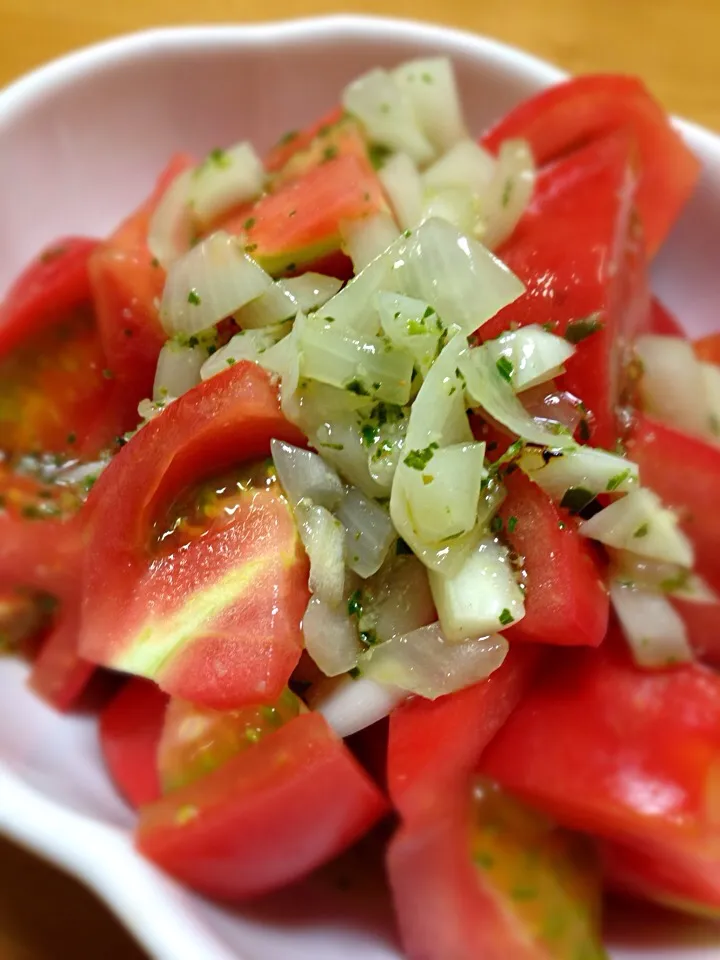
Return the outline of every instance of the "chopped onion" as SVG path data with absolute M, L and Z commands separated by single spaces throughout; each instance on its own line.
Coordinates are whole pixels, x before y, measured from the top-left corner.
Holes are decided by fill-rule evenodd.
M 149 398 L 142 399 L 138 405 L 137 412 L 139 417 L 142 422 L 138 425 L 135 432 L 140 429 L 156 417 L 172 403 L 178 398 L 169 396 L 161 400 L 154 401 Z
M 649 669 L 662 668 L 681 663 L 690 662 L 694 659 L 683 620 L 666 597 L 654 592 L 636 589 L 614 582 L 610 588 L 611 601 L 638 666 Z
M 364 218 L 344 221 L 340 222 L 340 230 L 345 250 L 350 257 L 356 274 L 360 273 L 374 260 L 386 251 L 389 246 L 399 237 L 399 229 L 392 215 L 384 210 Z
M 75 462 L 61 468 L 53 477 L 52 482 L 62 486 L 79 486 L 82 497 L 86 496 L 94 483 L 110 462 L 110 457 L 108 456 L 89 463 L 81 463 Z
M 427 58 L 404 63 L 393 71 L 393 76 L 398 86 L 410 100 L 416 117 L 423 132 L 440 153 L 447 151 L 457 142 L 467 136 L 466 128 L 452 62 L 447 58 Z
M 494 517 L 507 496 L 507 488 L 495 477 L 491 476 L 487 480 L 485 485 L 481 492 L 477 518 L 478 528 L 482 531 L 487 532 Z
M 363 677 L 356 679 L 346 677 L 339 681 L 325 680 L 310 689 L 308 696 L 308 702 L 311 708 L 321 714 L 337 735 L 344 738 L 370 726 L 389 715 L 396 705 L 406 699 L 407 691 Z
M 325 507 L 313 503 L 309 500 L 300 500 L 295 506 L 295 515 L 300 536 L 310 561 L 309 587 L 313 594 L 330 607 L 338 607 L 343 599 L 345 581 L 344 558 L 345 532 L 341 522 L 334 517 Z
M 495 174 L 487 192 L 484 216 L 484 228 L 481 233 L 481 238 L 484 244 L 492 249 L 497 249 L 513 232 L 531 200 L 535 186 L 536 174 L 535 165 L 530 146 L 525 140 L 506 140 L 501 144 Z
M 413 367 L 412 357 L 404 351 L 387 348 L 387 344 L 377 338 L 367 336 L 360 338 L 336 329 L 334 325 L 315 321 L 309 317 L 300 334 L 301 357 L 300 362 L 301 375 L 337 387 L 341 387 L 364 396 L 372 396 L 380 400 L 401 405 L 408 402 L 410 395 Z
M 422 174 L 422 183 L 427 190 L 436 192 L 451 187 L 463 187 L 469 189 L 470 194 L 484 196 L 493 178 L 496 166 L 495 158 L 473 140 L 465 139 L 456 144 Z
M 335 415 L 333 419 L 322 423 L 315 429 L 309 431 L 308 435 L 312 443 L 329 463 L 333 464 L 347 481 L 360 489 L 369 497 L 380 498 L 387 495 L 386 488 L 375 481 L 369 471 L 368 458 L 357 416 L 348 416 L 342 417 Z
M 379 172 L 379 178 L 392 207 L 399 225 L 404 229 L 415 227 L 420 221 L 422 213 L 423 190 L 420 175 L 414 162 L 405 153 L 398 153 L 391 157 Z
M 420 128 L 410 98 L 400 89 L 391 75 L 385 69 L 377 68 L 365 74 L 347 86 L 343 92 L 342 103 L 346 110 L 360 120 L 365 127 L 369 139 L 397 151 L 405 152 L 417 163 L 422 165 L 431 161 L 435 154 L 434 148 Z
M 234 314 L 243 306 L 266 292 L 272 285 L 272 279 L 258 264 L 243 252 L 240 242 L 223 231 L 217 231 L 170 266 L 160 308 L 160 318 L 164 328 L 170 335 L 181 333 L 192 335 L 214 326 L 224 318 Z
M 485 345 L 465 351 L 458 361 L 459 368 L 465 378 L 466 392 L 471 401 L 483 408 L 487 414 L 517 435 L 530 442 L 545 446 L 562 447 L 574 444 L 573 438 L 561 426 L 532 418 L 526 411 L 514 393 L 510 384 L 488 350 Z
M 365 582 L 362 593 L 363 601 L 362 628 L 371 626 L 378 640 L 382 642 L 407 633 L 434 622 L 437 617 L 428 579 L 428 572 L 422 563 L 412 554 L 402 554 L 390 558 L 377 574 Z
M 222 214 L 242 204 L 255 199 L 263 192 L 265 176 L 263 163 L 249 142 L 241 142 L 227 149 L 213 151 L 203 163 L 193 171 L 189 187 L 189 201 L 196 217 L 202 225 L 208 225 Z
M 444 220 L 454 225 L 460 232 L 470 235 L 474 234 L 477 225 L 479 213 L 479 203 L 467 187 L 448 187 L 442 190 L 435 192 L 426 191 L 423 199 L 422 216 L 422 221 L 434 218 Z
M 317 454 L 277 439 L 271 439 L 271 453 L 280 483 L 291 504 L 295 507 L 304 499 L 308 499 L 314 503 L 329 510 L 335 510 L 344 498 L 344 487 L 336 472 Z
M 458 375 L 458 367 L 461 359 L 467 350 L 467 340 L 458 333 L 444 346 L 437 359 L 432 365 L 411 407 L 406 443 L 408 449 L 422 450 L 434 443 L 441 447 L 456 443 L 470 443 L 473 439 L 467 415 L 461 381 Z
M 706 435 L 712 438 L 717 442 L 720 435 L 720 369 L 717 365 L 704 362 L 700 362 L 700 367 L 705 389 L 708 407 L 708 413 L 706 429 Z
M 507 641 L 500 635 L 466 640 L 460 643 L 450 643 L 444 636 L 438 622 L 381 644 L 370 651 L 364 672 L 369 678 L 398 687 L 431 699 L 454 692 L 486 678 L 503 664 L 508 649 Z
M 383 330 L 397 348 L 407 351 L 413 358 L 417 367 L 425 375 L 437 357 L 440 338 L 445 333 L 445 328 L 434 309 L 424 301 L 389 292 L 381 292 L 377 294 L 376 301 Z
M 429 574 L 430 585 L 444 636 L 452 642 L 499 632 L 525 616 L 523 593 L 515 580 L 507 549 L 493 538 L 486 538 L 470 553 L 459 571 L 448 578 L 433 570 Z
M 537 325 L 532 324 L 504 334 L 497 338 L 487 342 L 486 347 L 496 364 L 503 357 L 507 362 L 506 367 L 511 384 L 516 393 L 545 382 L 564 372 L 564 364 L 575 352 L 575 348 L 563 338 L 547 332 Z
M 276 285 L 296 301 L 299 309 L 306 313 L 316 310 L 322 306 L 342 288 L 342 282 L 336 278 L 312 272 L 308 272 L 298 276 L 277 281 Z
M 664 507 L 656 494 L 645 488 L 632 491 L 580 525 L 580 533 L 617 549 L 625 549 L 650 558 L 690 568 L 693 564 L 693 546 L 679 528 L 676 514 Z
M 360 334 L 375 335 L 379 328 L 379 321 L 375 305 L 375 296 L 381 290 L 393 290 L 398 287 L 393 271 L 393 267 L 396 250 L 404 240 L 402 236 L 399 241 L 383 255 L 374 260 L 356 276 L 336 295 L 327 302 L 315 315 L 316 319 L 334 323 L 336 328 L 345 330 L 349 328 Z
M 344 526 L 345 557 L 348 567 L 363 578 L 368 578 L 379 570 L 396 538 L 396 533 L 387 510 L 374 500 L 366 496 L 357 488 L 351 487 L 336 511 L 337 516 Z
M 286 336 L 289 332 L 289 324 L 277 324 L 272 326 L 248 330 L 235 335 L 226 345 L 220 348 L 203 362 L 200 372 L 200 379 L 205 380 L 226 370 L 243 359 L 258 363 L 264 354 Z
M 235 315 L 235 319 L 239 326 L 245 330 L 261 328 L 291 319 L 297 314 L 300 309 L 299 301 L 283 286 L 281 281 L 277 281 L 264 293 L 241 308 Z
M 653 591 L 699 603 L 717 603 L 720 599 L 704 580 L 687 569 L 676 564 L 651 560 L 626 550 L 616 550 L 608 548 L 611 559 L 611 567 L 614 579 L 622 585 Z
M 168 340 L 161 349 L 157 364 L 153 390 L 153 397 L 154 401 L 162 400 L 168 397 L 178 398 L 200 382 L 201 378 L 201 369 L 207 357 L 207 351 L 199 346 L 183 346 L 172 340 Z
M 660 420 L 675 425 L 680 429 L 695 434 L 705 434 L 708 429 L 708 399 L 705 381 L 690 342 L 678 337 L 647 335 L 638 338 L 635 343 L 635 350 L 642 363 L 642 376 L 639 384 L 643 409 Z
M 328 677 L 334 677 L 346 673 L 356 665 L 361 649 L 356 626 L 344 610 L 331 607 L 316 595 L 310 600 L 305 612 L 302 623 L 306 650 L 321 671 Z
M 459 232 L 454 226 L 446 221 L 434 218 L 425 222 L 408 238 L 396 257 L 395 270 L 404 293 L 427 302 L 436 309 L 446 326 L 456 324 L 464 334 L 469 335 L 504 307 L 516 300 L 524 291 L 524 285 L 506 266 L 476 240 Z
M 573 446 L 554 450 L 542 450 L 526 447 L 521 452 L 517 461 L 519 467 L 555 500 L 561 500 L 568 489 L 579 488 L 594 496 L 604 492 L 627 493 L 639 484 L 639 470 L 636 464 L 621 457 L 596 448 L 581 446 Z
M 182 172 L 174 179 L 165 191 L 150 218 L 148 228 L 147 245 L 152 256 L 165 268 L 189 249 L 195 229 L 193 214 L 188 199 L 193 170 L 189 169 Z

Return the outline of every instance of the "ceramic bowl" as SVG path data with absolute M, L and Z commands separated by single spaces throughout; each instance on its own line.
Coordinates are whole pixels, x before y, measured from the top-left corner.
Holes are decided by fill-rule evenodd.
M 170 154 L 181 148 L 198 154 L 247 136 L 264 149 L 286 129 L 300 127 L 332 107 L 342 85 L 366 69 L 420 55 L 447 55 L 455 61 L 471 131 L 479 131 L 523 98 L 564 77 L 555 67 L 491 40 L 435 26 L 391 20 L 344 16 L 261 25 L 164 29 L 124 37 L 63 58 L 19 80 L 0 94 L 0 182 L 4 184 L 0 241 L 0 290 L 44 244 L 65 233 L 105 234 L 144 197 Z M 0 829 L 82 879 L 108 903 L 154 957 L 172 960 L 400 960 L 385 889 L 354 862 L 344 863 L 345 877 L 328 872 L 285 893 L 234 911 L 210 903 L 177 886 L 134 853 L 131 836 L 133 817 L 112 788 L 102 765 L 93 717 L 56 715 L 24 688 L 25 669 L 17 661 L 0 661 Z M 680 120 L 677 124 L 704 164 L 702 182 L 654 267 L 654 286 L 693 332 L 716 328 L 720 288 L 720 138 Z M 612 923 L 608 938 L 614 960 L 664 958 L 698 960 L 719 956 L 720 936 L 702 924 L 639 917 L 634 908 Z

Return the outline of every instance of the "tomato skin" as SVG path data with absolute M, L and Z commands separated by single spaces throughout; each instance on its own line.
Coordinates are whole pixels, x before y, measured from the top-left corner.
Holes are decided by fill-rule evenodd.
M 296 880 L 346 848 L 372 826 L 387 811 L 384 798 L 319 714 L 306 714 L 296 718 L 249 750 L 232 758 L 205 777 L 175 791 L 142 810 L 136 839 L 139 850 L 176 878 L 204 894 L 226 900 L 240 900 L 262 894 Z
M 571 321 L 594 316 L 601 327 L 580 342 L 566 366 L 566 374 L 556 379 L 559 388 L 579 397 L 594 416 L 589 421 L 591 443 L 612 449 L 617 438 L 616 407 L 623 386 L 621 379 L 628 347 L 647 319 L 648 296 L 642 235 L 631 211 L 636 184 L 632 170 L 632 145 L 625 136 L 620 135 L 597 142 L 548 168 L 539 175 L 535 197 L 512 237 L 497 253 L 526 285 L 526 293 L 481 327 L 479 334 L 486 341 L 515 325 L 552 323 L 552 332 L 564 336 Z
M 518 470 L 505 478 L 508 494 L 499 512 L 503 522 L 504 535 L 515 552 L 524 559 L 524 569 L 526 574 L 525 617 L 507 629 L 504 634 L 510 642 L 526 641 L 564 646 L 599 646 L 606 634 L 609 615 L 609 600 L 593 545 L 579 534 L 576 521 L 566 510 L 559 508 L 541 488 Z M 516 522 L 512 530 L 508 520 L 515 516 Z
M 183 489 L 238 462 L 268 456 L 271 437 L 302 444 L 305 438 L 281 415 L 276 388 L 262 369 L 248 362 L 240 362 L 185 394 L 143 428 L 116 456 L 94 486 L 87 504 L 94 510 L 86 554 L 81 652 L 91 661 L 153 678 L 171 695 L 218 710 L 274 701 L 284 688 L 302 650 L 301 618 L 307 602 L 307 561 L 288 507 L 275 496 L 258 498 L 252 517 L 245 511 L 237 522 L 226 525 L 215 538 L 201 537 L 166 557 L 154 557 L 150 548 L 155 520 Z M 204 599 L 222 577 L 245 566 L 247 573 L 235 592 L 212 602 L 212 613 L 203 614 L 187 637 L 178 625 L 188 603 Z M 155 644 L 166 643 L 165 625 L 174 632 L 160 659 L 154 656 Z
M 460 782 L 465 782 L 484 749 L 513 711 L 529 687 L 539 662 L 540 650 L 529 646 L 511 646 L 503 665 L 486 680 L 460 691 L 431 701 L 418 697 L 411 698 L 394 710 L 390 718 L 388 746 L 388 789 L 395 808 L 405 817 L 414 818 L 433 805 L 437 791 L 450 790 Z
M 683 433 L 643 414 L 637 413 L 626 444 L 628 457 L 639 465 L 642 482 L 656 492 L 666 505 L 676 509 L 682 528 L 694 544 L 696 555 L 695 569 L 716 591 L 720 590 L 720 514 L 717 509 L 717 487 L 720 476 L 720 447 Z
M 541 167 L 587 144 L 619 131 L 628 131 L 638 145 L 640 176 L 637 201 L 651 257 L 657 251 L 693 190 L 700 173 L 700 164 L 672 127 L 666 114 L 638 78 L 616 75 L 588 75 L 573 78 L 544 91 L 519 105 L 482 137 L 482 144 L 495 153 L 504 139 L 519 137 L 529 140 L 537 163 Z
M 720 334 L 712 334 L 696 341 L 694 345 L 695 354 L 699 360 L 718 365 L 720 365 Z
M 518 707 L 483 755 L 480 767 L 485 774 L 567 826 L 618 841 L 660 856 L 691 856 L 701 863 L 720 862 L 720 841 L 708 798 L 708 786 L 720 759 L 720 675 L 695 663 L 664 672 L 643 672 L 632 663 L 624 641 L 614 627 L 600 650 L 567 651 L 550 661 L 535 687 Z
M 161 793 L 157 757 L 157 750 L 169 698 L 153 682 L 132 677 L 100 714 L 99 723 L 100 746 L 109 772 L 119 791 L 132 806 L 137 808 L 160 799 Z

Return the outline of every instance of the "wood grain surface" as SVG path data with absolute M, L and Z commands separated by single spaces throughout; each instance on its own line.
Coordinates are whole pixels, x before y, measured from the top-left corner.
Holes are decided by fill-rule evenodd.
M 709 0 L 491 0 L 396 0 L 389 4 L 376 0 L 360 0 L 351 7 L 354 12 L 395 15 L 440 22 L 486 34 L 527 49 L 572 71 L 614 71 L 640 74 L 669 110 L 715 129 L 720 129 L 720 59 L 716 53 L 720 30 L 720 4 Z M 269 8 L 241 0 L 45 0 L 0 0 L 0 85 L 47 60 L 72 49 L 123 32 L 166 24 L 263 20 L 271 11 L 273 18 L 340 12 L 335 0 L 279 0 Z M 0 960 L 141 960 L 145 956 L 99 903 L 77 884 L 9 843 L 0 840 Z

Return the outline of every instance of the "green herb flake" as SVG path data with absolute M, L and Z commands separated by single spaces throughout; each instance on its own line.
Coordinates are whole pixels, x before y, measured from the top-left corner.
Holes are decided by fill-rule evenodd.
M 287 145 L 297 139 L 300 133 L 296 130 L 290 130 L 281 136 L 278 142 L 278 146 L 283 146 Z
M 77 436 L 76 433 L 72 432 L 67 435 L 67 436 L 66 440 L 69 445 L 71 445 L 75 444 L 77 440 Z
M 578 514 L 594 500 L 594 494 L 585 488 L 579 487 L 569 487 L 563 496 L 559 505 L 574 514 Z
M 251 254 L 257 250 L 258 244 L 256 243 L 250 243 L 245 245 L 244 250 L 246 253 Z
M 649 533 L 650 527 L 649 521 L 642 524 L 634 531 L 633 536 L 635 538 L 641 538 L 645 537 Z
M 359 679 L 362 675 L 359 667 L 353 667 L 348 671 L 348 675 L 354 680 Z
M 243 226 L 245 230 L 250 230 L 255 226 L 256 222 L 256 218 L 250 217 L 244 222 Z
M 392 154 L 391 150 L 383 144 L 373 143 L 368 146 L 368 157 L 373 168 L 377 170 L 382 168 Z
M 156 269 L 160 267 L 160 263 L 157 257 L 153 257 L 151 260 L 151 267 L 155 268 Z
M 406 323 L 407 334 L 411 336 L 422 335 L 428 332 L 426 326 L 422 319 L 409 318 Z
M 502 355 L 497 358 L 496 363 L 497 370 L 506 382 L 511 383 L 514 369 L 513 362 L 507 357 Z
M 490 523 L 490 530 L 495 533 L 500 533 L 503 528 L 503 521 L 501 517 L 496 515 L 492 519 Z
M 208 161 L 221 169 L 227 169 L 231 164 L 231 160 L 226 151 L 221 148 L 215 148 L 208 154 Z
M 491 854 L 483 851 L 475 854 L 474 859 L 475 864 L 485 870 L 492 869 L 495 864 L 495 859 Z
M 424 474 L 422 476 L 423 485 L 429 485 L 433 483 L 434 481 L 434 475 Z
M 348 616 L 360 618 L 362 615 L 363 610 L 362 597 L 362 591 L 358 588 L 349 597 L 347 605 Z
M 199 294 L 196 288 L 192 288 L 188 293 L 187 299 L 189 304 L 197 306 L 201 304 L 201 299 Z
M 175 824 L 179 826 L 183 826 L 196 818 L 199 813 L 198 807 L 192 804 L 186 804 L 179 807 L 175 815 Z
M 507 525 L 507 530 L 509 533 L 513 533 L 517 526 L 518 522 L 518 518 L 516 516 L 512 516 L 508 518 Z
M 104 368 L 102 371 L 102 376 L 106 379 L 110 380 L 114 379 L 114 375 L 113 371 L 108 368 Z
M 510 201 L 512 195 L 513 187 L 513 183 L 512 179 L 508 178 L 505 182 L 502 195 L 501 202 L 502 207 L 505 208 L 507 207 Z
M 354 378 L 345 385 L 345 389 L 354 394 L 361 396 L 369 396 L 369 391 L 358 378 Z
M 515 619 L 508 608 L 504 608 L 501 612 L 498 619 L 501 625 L 506 626 L 514 622 Z
M 340 451 L 344 450 L 344 445 L 340 443 L 324 442 L 320 442 L 318 445 L 324 448 L 329 449 Z
M 433 84 L 434 80 L 431 74 L 427 72 L 423 72 L 421 75 L 421 81 L 427 84 Z
M 610 492 L 617 490 L 630 475 L 630 470 L 629 468 L 612 477 L 607 483 L 606 490 Z
M 227 357 L 226 364 L 229 366 L 234 366 L 236 362 L 235 358 L 231 357 Z
M 332 145 L 325 148 L 323 152 L 323 158 L 322 162 L 328 162 L 336 158 L 338 154 L 338 150 L 337 146 Z
M 379 427 L 369 424 L 365 424 L 361 429 L 361 439 L 363 444 L 368 447 L 373 446 L 378 441 L 380 434 Z
M 529 887 L 516 887 L 511 892 L 511 898 L 517 902 L 524 902 L 536 899 L 538 895 L 538 891 L 536 889 Z
M 434 455 L 434 451 L 438 449 L 438 444 L 434 442 L 424 449 L 410 451 L 405 457 L 403 462 L 410 468 L 421 471 L 426 467 Z
M 573 344 L 578 344 L 588 337 L 602 329 L 604 325 L 598 313 L 594 313 L 587 317 L 569 321 L 564 334 L 564 338 L 569 342 Z
M 67 247 L 60 245 L 49 248 L 42 253 L 39 258 L 41 263 L 46 264 L 54 261 L 60 258 L 67 252 Z

